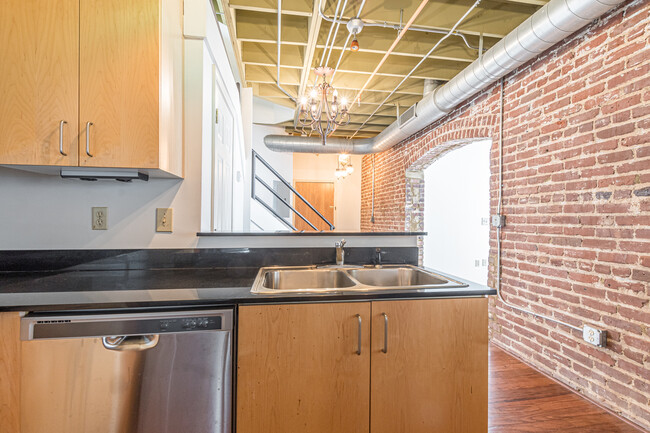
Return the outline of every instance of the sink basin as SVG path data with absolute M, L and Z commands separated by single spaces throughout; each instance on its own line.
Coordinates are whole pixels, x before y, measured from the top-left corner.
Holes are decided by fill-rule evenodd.
M 396 268 L 356 269 L 351 269 L 347 271 L 351 276 L 362 284 L 370 286 L 389 287 L 433 286 L 448 284 L 449 280 L 434 275 L 426 271 L 415 268 L 407 267 L 398 267 Z
M 304 267 L 269 267 L 260 269 L 251 291 L 253 293 L 277 294 L 286 293 L 366 292 L 396 290 L 401 291 L 409 291 L 430 290 L 465 287 L 468 285 L 411 265 L 388 265 L 380 268 L 363 268 L 352 266 L 342 266 L 319 268 L 314 266 Z
M 285 292 L 290 291 L 299 291 L 306 292 L 335 290 L 343 288 L 350 288 L 357 285 L 343 270 L 321 269 L 302 269 L 298 270 L 286 269 L 279 269 L 265 272 L 262 284 L 263 288 L 274 292 L 281 291 Z

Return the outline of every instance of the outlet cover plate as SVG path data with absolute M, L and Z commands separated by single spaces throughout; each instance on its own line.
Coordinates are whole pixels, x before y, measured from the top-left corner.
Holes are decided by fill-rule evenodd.
M 607 334 L 606 330 L 602 330 L 592 326 L 588 325 L 584 325 L 583 332 L 583 340 L 595 346 L 602 347 L 606 347 L 607 343 Z
M 92 230 L 108 230 L 108 223 L 107 225 L 108 218 L 107 211 L 108 207 L 92 207 L 92 221 L 91 219 Z
M 172 232 L 173 212 L 173 208 L 156 208 L 156 232 Z

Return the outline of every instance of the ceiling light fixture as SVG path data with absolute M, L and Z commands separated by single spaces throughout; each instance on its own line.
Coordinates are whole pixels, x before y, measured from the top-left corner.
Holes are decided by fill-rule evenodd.
M 351 35 L 352 35 L 353 39 L 350 45 L 350 50 L 356 53 L 359 49 L 359 44 L 357 40 L 357 35 L 363 29 L 364 23 L 361 19 L 357 17 L 358 18 L 354 18 L 347 22 L 346 26 Z
M 335 175 L 337 179 L 341 179 L 346 177 L 354 172 L 354 168 L 351 162 L 351 156 L 348 154 L 340 154 L 337 163 L 337 167 L 335 171 Z
M 332 73 L 332 69 L 325 66 L 315 68 L 315 74 L 323 79 L 321 83 L 316 83 L 310 91 L 308 96 L 302 96 L 300 102 L 300 111 L 298 119 L 300 124 L 304 127 L 310 127 L 312 131 L 318 132 L 322 138 L 322 144 L 326 145 L 326 138 L 332 134 L 339 126 L 344 126 L 348 124 L 350 120 L 348 109 L 348 100 L 343 97 L 339 98 L 337 90 L 327 83 L 326 76 Z

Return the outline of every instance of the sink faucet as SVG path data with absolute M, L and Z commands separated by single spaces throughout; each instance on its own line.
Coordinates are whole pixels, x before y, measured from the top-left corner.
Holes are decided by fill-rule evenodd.
M 375 267 L 382 267 L 382 252 L 381 248 L 376 248 L 376 258 Z
M 341 239 L 341 241 L 335 243 L 336 251 L 336 265 L 344 265 L 344 247 L 346 243 L 345 239 Z

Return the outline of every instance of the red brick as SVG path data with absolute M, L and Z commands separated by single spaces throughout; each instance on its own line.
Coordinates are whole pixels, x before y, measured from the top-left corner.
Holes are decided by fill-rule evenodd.
M 491 299 L 491 337 L 537 366 L 626 417 L 650 429 L 650 417 L 646 407 L 650 397 L 650 385 L 638 378 L 648 376 L 650 342 L 648 333 L 650 284 L 650 199 L 634 193 L 650 186 L 650 47 L 647 42 L 650 19 L 650 2 L 631 0 L 507 76 L 505 91 L 505 111 L 503 212 L 509 217 L 502 234 L 502 284 L 511 303 L 581 326 L 585 321 L 608 331 L 608 347 L 601 349 L 586 345 L 578 331 L 510 309 Z M 450 114 L 386 152 L 375 155 L 375 224 L 370 223 L 372 156 L 365 156 L 362 165 L 361 230 L 405 230 L 407 219 L 427 217 L 419 206 L 406 205 L 405 169 L 422 169 L 431 163 L 436 147 L 456 140 L 488 137 L 494 141 L 491 156 L 490 213 L 496 214 L 499 150 L 499 87 L 497 83 L 454 109 Z M 491 229 L 489 281 L 494 281 L 496 266 L 496 232 Z

